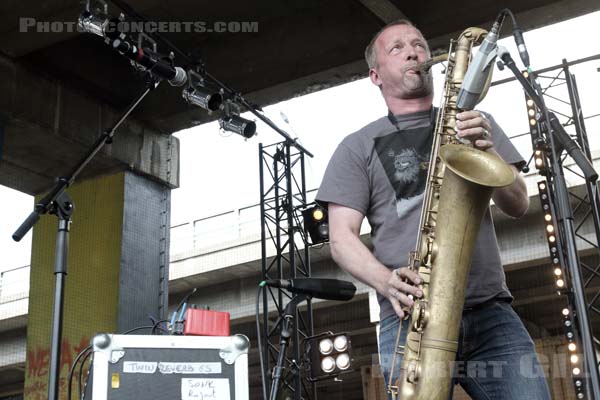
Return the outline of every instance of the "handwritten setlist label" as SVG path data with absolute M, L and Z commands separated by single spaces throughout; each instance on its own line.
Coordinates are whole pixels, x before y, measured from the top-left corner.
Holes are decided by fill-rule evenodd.
M 208 379 L 202 378 L 182 378 L 181 395 L 181 400 L 230 400 L 230 396 L 229 379 L 223 378 Z
M 221 363 L 217 362 L 198 363 L 196 362 L 152 362 L 130 361 L 125 361 L 123 365 L 123 373 L 135 373 L 152 374 L 157 371 L 163 374 L 219 374 L 222 372 Z

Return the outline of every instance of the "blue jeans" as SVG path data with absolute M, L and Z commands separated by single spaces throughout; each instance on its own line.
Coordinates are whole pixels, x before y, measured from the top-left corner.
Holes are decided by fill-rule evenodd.
M 454 373 L 454 383 L 458 383 L 475 400 L 550 400 L 549 391 L 543 371 L 536 354 L 534 344 L 518 316 L 507 301 L 494 301 L 484 307 L 463 313 L 460 329 L 458 353 Z M 380 325 L 380 363 L 387 386 L 399 323 L 397 315 L 383 320 Z M 397 379 L 401 362 L 401 356 L 397 355 L 393 383 Z M 408 322 L 403 320 L 401 343 L 405 342 Z

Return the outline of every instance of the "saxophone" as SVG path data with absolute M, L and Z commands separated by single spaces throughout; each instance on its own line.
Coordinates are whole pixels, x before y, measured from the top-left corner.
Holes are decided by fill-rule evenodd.
M 469 63 L 472 46 L 485 38 L 487 31 L 477 28 L 467 28 L 456 40 L 452 40 L 448 54 L 444 93 L 436 123 L 420 221 L 416 250 L 410 253 L 409 267 L 418 272 L 423 281 L 419 286 L 423 293 L 422 299 L 417 299 L 408 314 L 409 322 L 406 344 L 400 344 L 401 326 L 397 338 L 388 387 L 393 399 L 445 400 L 449 398 L 452 388 L 453 365 L 458 347 L 459 330 L 472 254 L 482 218 L 488 206 L 494 188 L 510 185 L 516 177 L 512 169 L 498 157 L 461 142 L 455 133 L 458 93 Z M 392 385 L 396 354 L 403 356 L 399 379 Z

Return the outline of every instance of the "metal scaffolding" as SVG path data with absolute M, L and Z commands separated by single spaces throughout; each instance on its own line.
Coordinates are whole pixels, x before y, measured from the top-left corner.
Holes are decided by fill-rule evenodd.
M 267 146 L 259 145 L 260 167 L 262 272 L 263 280 L 277 280 L 311 276 L 309 247 L 301 215 L 301 211 L 307 207 L 305 176 L 305 152 L 297 148 L 288 141 Z M 296 400 L 311 398 L 316 399 L 316 386 L 307 380 L 304 368 L 302 344 L 302 340 L 313 335 L 313 319 L 311 300 L 303 300 L 297 305 L 306 307 L 301 311 L 295 310 L 294 322 L 291 326 L 289 351 L 284 351 L 285 359 L 278 398 L 292 398 Z M 265 345 L 263 349 L 263 376 L 270 376 L 269 383 L 273 384 L 273 377 L 270 373 L 280 355 L 280 337 L 283 333 L 284 321 L 284 311 L 293 298 L 289 293 L 281 289 L 265 286 L 262 299 L 263 320 L 262 335 Z
M 598 368 L 596 354 L 599 342 L 596 337 L 600 332 L 592 327 L 592 316 L 600 316 L 600 225 L 600 204 L 596 179 L 588 179 L 568 154 L 567 150 L 546 122 L 528 98 L 530 128 L 536 168 L 546 179 L 537 183 L 546 220 L 551 262 L 555 276 L 558 293 L 565 297 L 566 305 L 562 312 L 566 339 L 569 344 L 571 369 L 577 399 L 593 398 L 598 389 Z M 538 71 L 536 77 L 548 109 L 555 114 L 567 133 L 577 144 L 591 163 L 592 158 L 585 126 L 585 118 L 582 111 L 575 77 L 570 71 L 569 66 L 600 58 L 600 54 L 573 62 L 563 60 L 563 64 Z M 564 203 L 560 201 L 560 191 L 566 191 Z M 595 263 L 582 261 L 584 256 Z M 542 124 L 536 124 L 541 118 Z

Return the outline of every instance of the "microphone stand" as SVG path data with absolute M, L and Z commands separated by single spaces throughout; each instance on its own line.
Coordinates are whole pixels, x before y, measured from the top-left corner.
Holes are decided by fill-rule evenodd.
M 158 81 L 148 81 L 146 90 L 132 103 L 113 127 L 107 130 L 96 140 L 91 150 L 66 177 L 58 177 L 54 188 L 36 204 L 34 210 L 24 221 L 11 237 L 17 242 L 21 240 L 40 218 L 41 215 L 47 213 L 56 215 L 59 220 L 55 254 L 54 267 L 55 282 L 50 352 L 48 395 L 48 400 L 58 400 L 59 396 L 60 366 L 60 361 L 62 338 L 62 328 L 64 308 L 64 293 L 67 271 L 67 260 L 69 245 L 69 230 L 74 207 L 73 202 L 65 190 L 72 185 L 75 179 L 99 151 L 107 144 L 111 143 L 115 132 L 135 108 L 149 92 L 158 86 Z
M 280 347 L 277 362 L 273 370 L 273 376 L 270 396 L 268 400 L 276 400 L 279 387 L 279 383 L 283 374 L 283 367 L 287 346 L 294 329 L 294 321 L 296 314 L 298 304 L 310 298 L 310 296 L 305 294 L 300 294 L 293 297 L 286 307 L 283 313 L 281 322 L 280 343 Z
M 547 108 L 541 94 L 541 90 L 535 82 L 535 77 L 530 71 L 531 81 L 536 86 L 537 92 L 532 85 L 521 73 L 516 66 L 514 61 L 506 49 L 501 49 L 500 58 L 504 64 L 508 66 L 527 93 L 542 112 L 539 122 L 546 122 L 549 134 L 551 153 L 550 161 L 553 184 L 547 187 L 555 189 L 554 197 L 556 201 L 558 214 L 558 234 L 562 233 L 563 241 L 566 252 L 567 267 L 572 280 L 573 291 L 572 293 L 581 335 L 584 360 L 587 367 L 594 399 L 600 399 L 600 379 L 592 332 L 588 312 L 575 238 L 574 219 L 570 204 L 563 170 L 559 162 L 561 150 L 555 145 L 554 138 L 558 141 L 578 165 L 585 177 L 586 181 L 595 182 L 598 176 L 591 163 L 576 144 L 567 134 L 554 115 Z

